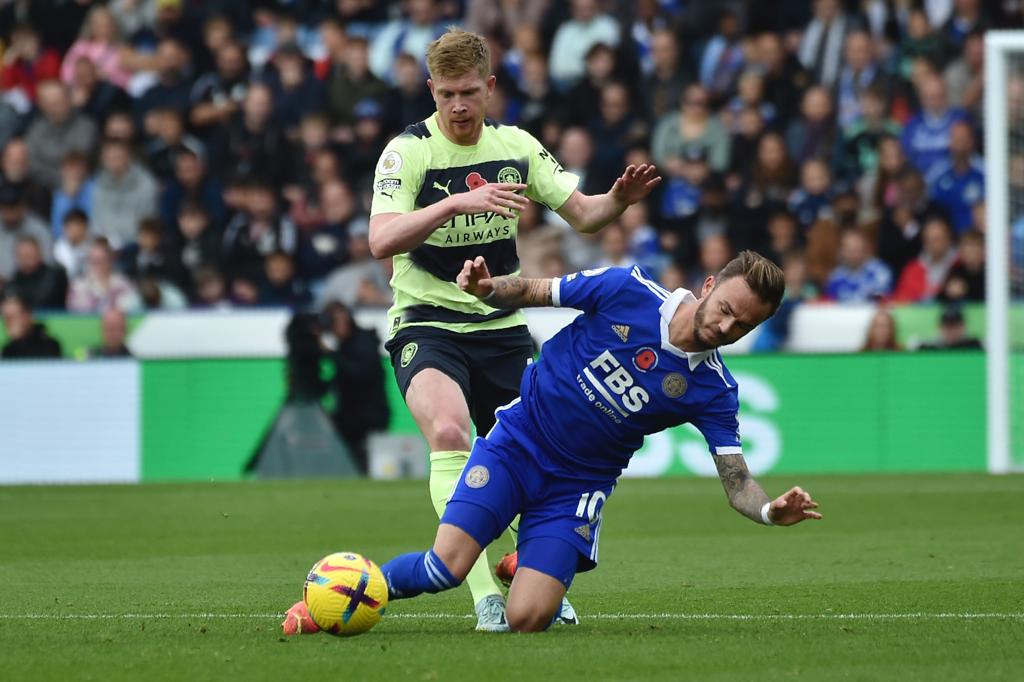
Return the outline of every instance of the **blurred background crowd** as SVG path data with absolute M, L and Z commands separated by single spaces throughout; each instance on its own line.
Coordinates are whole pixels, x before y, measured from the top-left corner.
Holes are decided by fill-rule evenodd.
M 654 162 L 665 178 L 656 193 L 593 238 L 577 235 L 554 214 L 534 205 L 520 217 L 520 251 L 524 276 L 552 276 L 582 268 L 638 262 L 669 287 L 696 288 L 741 249 L 753 248 L 775 259 L 786 271 L 789 307 L 812 301 L 970 302 L 985 298 L 985 176 L 981 161 L 984 31 L 1024 25 L 1024 1 L 970 0 L 635 0 L 261 0 L 0 0 L 0 288 L 24 308 L 91 312 L 257 306 L 387 306 L 391 263 L 372 259 L 367 240 L 371 178 L 377 158 L 390 137 L 433 112 L 423 62 L 426 45 L 454 23 L 488 37 L 498 86 L 488 113 L 492 120 L 530 130 L 581 180 L 581 191 L 601 194 L 629 163 Z M 1009 83 L 1011 114 L 1024 115 L 1024 81 Z M 1011 184 L 1024 190 L 1023 155 L 1011 157 Z M 1024 244 L 1024 218 L 1011 231 Z M 109 324 L 124 326 L 123 316 L 112 312 Z

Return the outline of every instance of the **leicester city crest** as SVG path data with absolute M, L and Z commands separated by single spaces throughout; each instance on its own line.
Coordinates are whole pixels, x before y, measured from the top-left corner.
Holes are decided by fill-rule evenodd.
M 683 395 L 687 389 L 687 383 L 685 378 L 678 372 L 674 372 L 665 376 L 662 382 L 662 389 L 665 395 L 671 398 L 677 398 Z
M 468 487 L 476 489 L 484 487 L 489 481 L 489 471 L 485 466 L 477 465 L 469 469 L 465 477 L 465 482 Z

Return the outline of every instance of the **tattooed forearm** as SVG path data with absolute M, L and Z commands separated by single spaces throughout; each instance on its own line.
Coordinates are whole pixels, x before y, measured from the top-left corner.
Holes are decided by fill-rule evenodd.
M 760 511 L 763 505 L 771 500 L 750 474 L 742 455 L 713 456 L 724 489 L 728 497 L 731 506 L 739 512 L 757 522 L 762 523 Z
M 492 307 L 501 308 L 539 307 L 552 305 L 552 279 L 529 279 L 516 276 L 500 276 L 491 279 L 494 289 L 493 294 L 483 300 Z

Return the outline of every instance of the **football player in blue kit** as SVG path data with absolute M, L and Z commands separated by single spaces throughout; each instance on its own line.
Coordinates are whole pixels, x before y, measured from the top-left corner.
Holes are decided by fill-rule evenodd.
M 524 372 L 520 398 L 496 411 L 497 422 L 485 438 L 477 438 L 463 475 L 450 498 L 431 550 L 398 556 L 382 566 L 393 600 L 458 587 L 481 552 L 519 513 L 518 564 L 508 595 L 507 618 L 512 631 L 544 631 L 557 615 L 563 596 L 577 573 L 597 566 L 603 507 L 633 453 L 640 448 L 646 435 L 691 422 L 705 437 L 731 506 L 753 521 L 768 525 L 788 525 L 821 517 L 812 496 L 797 486 L 772 500 L 751 476 L 743 459 L 737 416 L 738 387 L 716 348 L 734 342 L 768 319 L 780 305 L 785 286 L 783 272 L 773 263 L 752 251 L 744 251 L 715 276 L 707 278 L 698 297 L 686 290 L 666 291 L 638 267 L 589 270 L 553 279 L 527 279 L 516 276 L 491 277 L 482 257 L 466 262 L 457 280 L 460 287 L 495 307 L 564 306 L 584 312 L 542 346 L 541 358 Z

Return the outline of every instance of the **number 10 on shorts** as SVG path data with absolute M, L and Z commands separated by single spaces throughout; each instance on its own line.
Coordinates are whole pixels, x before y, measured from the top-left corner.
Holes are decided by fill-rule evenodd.
M 576 511 L 576 517 L 585 518 L 592 524 L 598 521 L 601 516 L 601 509 L 606 498 L 605 492 L 599 490 L 585 493 L 581 495 Z

